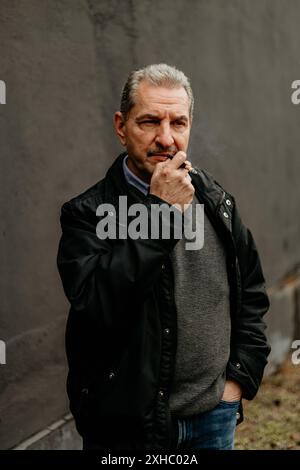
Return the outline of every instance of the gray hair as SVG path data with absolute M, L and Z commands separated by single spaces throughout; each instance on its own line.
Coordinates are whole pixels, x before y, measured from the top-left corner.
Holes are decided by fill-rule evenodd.
M 153 64 L 141 69 L 132 71 L 129 76 L 125 84 L 122 92 L 120 109 L 125 121 L 128 117 L 128 114 L 135 103 L 134 99 L 138 87 L 141 81 L 146 81 L 156 86 L 164 86 L 170 88 L 177 88 L 182 87 L 186 90 L 189 100 L 190 105 L 189 108 L 189 114 L 191 119 L 193 115 L 194 100 L 192 91 L 189 80 L 184 73 L 173 66 L 162 63 L 160 64 Z

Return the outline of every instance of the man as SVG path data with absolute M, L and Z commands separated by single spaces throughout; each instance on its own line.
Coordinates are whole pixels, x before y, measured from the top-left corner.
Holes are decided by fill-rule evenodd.
M 66 333 L 66 344 L 69 367 L 67 386 L 71 409 L 86 449 L 182 449 L 189 448 L 232 449 L 236 422 L 242 420 L 241 398 L 252 400 L 260 384 L 269 351 L 264 332 L 265 326 L 262 318 L 268 309 L 269 304 L 258 254 L 251 233 L 241 222 L 234 199 L 206 171 L 193 169 L 186 156 L 192 122 L 193 108 L 193 94 L 188 80 L 182 72 L 165 64 L 157 64 L 131 73 L 124 87 L 120 110 L 114 117 L 115 130 L 126 151 L 118 157 L 109 169 L 104 179 L 82 194 L 63 205 L 61 219 L 63 234 L 59 245 L 58 265 L 65 292 L 71 304 Z M 185 235 L 176 239 L 173 218 L 161 220 L 170 230 L 169 238 L 163 237 L 161 230 L 158 237 L 102 236 L 99 229 L 99 215 L 105 215 L 101 208 L 110 206 L 105 218 L 116 217 L 123 196 L 129 205 L 142 204 L 148 223 L 153 219 L 152 206 L 173 208 L 184 217 L 189 208 L 204 203 L 204 244 L 201 250 L 186 250 Z M 124 228 L 123 216 L 120 212 L 116 225 Z

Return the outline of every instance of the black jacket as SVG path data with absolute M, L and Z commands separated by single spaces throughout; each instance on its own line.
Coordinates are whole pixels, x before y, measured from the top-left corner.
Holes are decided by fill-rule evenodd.
M 169 256 L 178 239 L 100 240 L 96 235 L 96 226 L 99 220 L 95 212 L 100 203 L 110 203 L 117 208 L 120 195 L 128 195 L 128 205 L 142 200 L 150 212 L 151 203 L 162 204 L 162 200 L 153 195 L 145 196 L 126 182 L 122 167 L 122 153 L 108 171 L 105 178 L 82 194 L 63 205 L 61 216 L 62 235 L 58 253 L 58 266 L 65 293 L 71 305 L 66 332 L 66 348 L 69 366 L 67 386 L 71 411 L 74 416 L 79 433 L 89 440 L 109 449 L 164 449 L 172 447 L 172 423 L 168 402 L 175 362 L 177 322 L 172 267 Z M 258 390 L 270 349 L 265 338 L 263 316 L 269 308 L 260 261 L 251 233 L 241 222 L 233 196 L 228 193 L 205 171 L 199 170 L 191 176 L 198 200 L 205 205 L 205 211 L 226 249 L 232 323 L 231 352 L 227 367 L 227 377 L 238 381 L 242 386 L 244 398 L 252 400 Z

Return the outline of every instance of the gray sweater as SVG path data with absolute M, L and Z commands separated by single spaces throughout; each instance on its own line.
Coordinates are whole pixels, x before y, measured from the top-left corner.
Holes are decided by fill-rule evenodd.
M 205 214 L 204 223 L 204 247 L 200 250 L 185 250 L 185 238 L 178 242 L 173 251 L 171 257 L 174 272 L 175 286 L 175 300 L 177 309 L 178 339 L 174 382 L 171 390 L 170 401 L 171 412 L 178 417 L 185 417 L 194 415 L 214 408 L 220 400 L 224 389 L 226 365 L 229 357 L 230 349 L 230 317 L 229 288 L 226 267 L 226 261 L 224 248 L 209 220 Z M 193 204 L 200 202 L 194 197 Z
M 170 397 L 170 405 L 171 411 L 178 416 L 190 416 L 214 408 L 221 398 L 224 387 L 226 365 L 229 357 L 230 343 L 229 288 L 227 278 L 225 255 L 224 249 L 207 217 L 204 218 L 204 247 L 200 250 L 186 250 L 184 237 L 178 242 L 171 256 L 175 280 L 175 300 L 177 309 L 178 327 L 178 340 L 174 381 Z M 126 163 L 127 156 L 123 162 L 124 175 L 128 183 L 134 186 L 146 195 L 150 187 L 130 171 Z M 193 206 L 199 202 L 194 196 Z

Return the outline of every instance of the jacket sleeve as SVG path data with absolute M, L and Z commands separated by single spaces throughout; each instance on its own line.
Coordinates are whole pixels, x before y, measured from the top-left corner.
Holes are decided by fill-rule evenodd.
M 253 399 L 257 392 L 262 379 L 270 348 L 266 338 L 265 331 L 266 326 L 262 316 L 268 311 L 269 305 L 269 300 L 266 292 L 265 281 L 258 252 L 252 235 L 250 231 L 242 222 L 234 204 L 232 224 L 237 256 L 236 261 L 237 276 L 240 284 L 240 296 L 238 303 L 237 313 L 232 325 L 232 332 L 231 351 L 229 361 L 227 367 L 227 378 L 235 380 L 241 384 L 243 392 L 242 397 L 249 400 Z
M 59 245 L 57 263 L 65 293 L 74 311 L 89 316 L 95 326 L 100 323 L 107 328 L 122 328 L 130 319 L 130 315 L 149 293 L 160 275 L 162 266 L 166 256 L 174 247 L 178 240 L 174 239 L 135 239 L 102 240 L 97 237 L 96 232 L 97 219 L 95 214 L 86 204 L 70 202 L 63 204 L 61 212 L 61 219 L 62 234 Z M 144 203 L 146 204 L 150 223 L 150 203 L 160 204 L 165 202 L 153 195 L 148 195 Z

